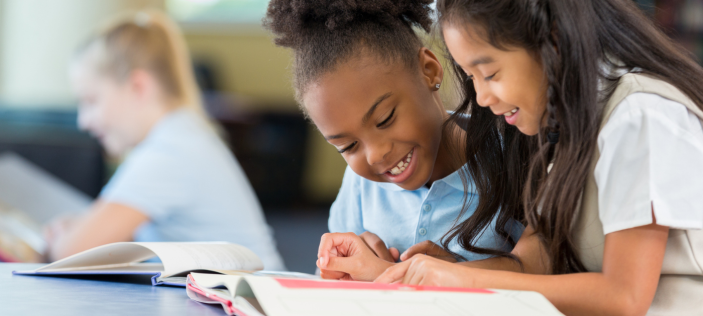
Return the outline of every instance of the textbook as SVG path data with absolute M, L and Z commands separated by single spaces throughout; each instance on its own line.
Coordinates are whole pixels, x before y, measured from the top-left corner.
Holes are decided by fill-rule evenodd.
M 354 281 L 338 281 L 246 275 L 224 275 L 189 273 L 187 280 L 186 292 L 190 298 L 201 303 L 220 304 L 228 315 L 245 316 L 295 316 L 334 315 L 338 316 L 391 315 L 417 316 L 470 315 L 512 316 L 518 314 L 525 316 L 541 316 L 562 315 L 544 296 L 535 292 L 481 289 L 416 286 L 397 284 L 382 284 Z
M 42 255 L 45 251 L 46 243 L 42 234 L 42 227 L 58 216 L 76 215 L 88 209 L 92 202 L 90 197 L 47 172 L 17 154 L 9 152 L 0 155 L 0 262 L 42 262 Z
M 204 271 L 210 273 L 235 274 L 249 274 L 264 268 L 262 262 L 259 257 L 246 247 L 230 243 L 215 242 L 119 242 L 93 248 L 52 263 L 35 270 L 23 271 L 12 271 L 17 275 L 59 275 L 63 276 L 72 275 L 151 275 L 152 285 L 162 285 L 185 286 L 187 273 L 194 271 Z M 162 262 L 143 262 L 153 258 L 158 258 Z

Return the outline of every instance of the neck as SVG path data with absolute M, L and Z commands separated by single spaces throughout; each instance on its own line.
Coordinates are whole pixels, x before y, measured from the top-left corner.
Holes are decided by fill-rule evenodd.
M 177 107 L 170 104 L 165 103 L 161 104 L 154 104 L 151 106 L 147 107 L 142 115 L 142 127 L 138 143 L 139 142 L 143 141 L 150 133 L 157 124 L 166 116 L 170 113 L 174 111 Z
M 443 128 L 439 149 L 433 170 L 427 185 L 429 187 L 435 181 L 446 177 L 460 168 L 467 162 L 464 156 L 465 142 L 464 142 L 466 133 L 464 129 L 460 128 L 457 124 L 450 123 Z M 445 122 L 449 117 L 448 113 L 445 118 Z

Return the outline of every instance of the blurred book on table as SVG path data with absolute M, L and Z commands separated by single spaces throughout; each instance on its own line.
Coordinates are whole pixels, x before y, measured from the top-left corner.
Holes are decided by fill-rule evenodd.
M 0 155 L 0 261 L 11 262 L 41 262 L 43 253 L 46 245 L 42 235 L 42 226 L 58 216 L 66 216 L 80 213 L 86 210 L 93 201 L 90 197 L 16 154 L 9 152 Z

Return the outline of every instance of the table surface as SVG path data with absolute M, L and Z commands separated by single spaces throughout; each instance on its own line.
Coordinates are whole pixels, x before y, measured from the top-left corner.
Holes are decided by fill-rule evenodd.
M 201 304 L 189 299 L 184 288 L 176 287 L 151 286 L 150 278 L 141 276 L 122 276 L 79 278 L 13 275 L 12 270 L 31 270 L 43 266 L 39 264 L 20 264 L 0 263 L 0 315 L 57 315 L 126 315 L 130 316 L 145 315 L 200 315 L 204 316 L 215 315 L 227 315 L 220 305 L 211 305 Z

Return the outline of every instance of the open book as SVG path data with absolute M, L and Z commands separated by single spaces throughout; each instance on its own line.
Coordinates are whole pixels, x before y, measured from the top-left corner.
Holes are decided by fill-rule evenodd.
M 46 243 L 42 236 L 41 227 L 49 222 L 57 216 L 75 215 L 87 210 L 92 202 L 90 197 L 18 155 L 10 152 L 0 154 L 0 261 L 9 262 L 42 262 L 42 255 L 45 251 Z
M 382 315 L 431 315 L 435 316 L 450 315 L 471 315 L 512 316 L 518 314 L 525 316 L 541 316 L 562 315 L 544 296 L 535 292 L 441 287 L 413 286 L 398 284 L 380 284 L 364 282 L 319 280 L 286 278 L 247 275 L 241 276 L 192 273 L 188 275 L 186 291 L 190 298 L 201 303 L 221 304 L 227 314 L 241 316 L 284 316 L 337 315 L 341 316 Z
M 12 271 L 15 275 L 113 275 L 117 274 L 142 275 L 152 275 L 152 285 L 166 285 L 185 286 L 187 273 L 193 271 L 204 271 L 212 273 L 239 274 L 246 274 L 263 269 L 263 263 L 252 251 L 242 246 L 230 243 L 216 242 L 201 243 L 197 242 L 120 242 L 101 246 L 82 252 L 47 265 L 35 270 L 25 271 Z M 161 262 L 143 262 L 158 256 Z

